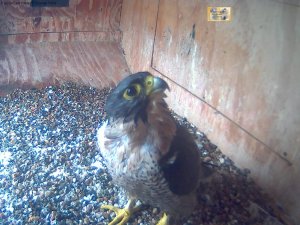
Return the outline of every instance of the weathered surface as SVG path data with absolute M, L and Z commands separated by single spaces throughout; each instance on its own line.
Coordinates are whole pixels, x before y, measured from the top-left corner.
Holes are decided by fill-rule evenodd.
M 101 0 L 97 1 L 89 0 L 85 1 L 81 0 L 70 0 L 70 4 L 69 7 L 50 7 L 36 8 L 30 7 L 30 1 L 18 1 L 0 0 L 0 35 L 9 35 L 22 34 L 22 38 L 16 40 L 18 44 L 20 41 L 28 42 L 28 38 L 33 42 L 39 41 L 52 40 L 53 35 L 46 35 L 53 33 L 91 32 L 106 32 L 108 36 L 108 40 L 114 39 L 119 41 L 120 39 L 119 25 L 122 0 Z M 25 34 L 30 37 L 24 38 Z M 11 43 L 14 39 L 10 39 Z
M 51 83 L 67 81 L 71 81 L 101 88 L 102 87 L 111 86 L 128 74 L 128 67 L 120 49 L 118 43 L 100 42 L 49 42 L 47 43 L 39 43 L 12 45 L 4 45 L 0 46 L 0 88 L 4 93 L 17 86 L 25 87 L 28 86 L 38 86 L 47 83 Z
M 143 70 L 149 70 L 157 75 L 162 74 L 168 77 L 172 90 L 169 95 L 169 104 L 178 114 L 186 116 L 220 146 L 223 152 L 232 157 L 239 166 L 250 168 L 257 182 L 275 197 L 295 219 L 299 221 L 300 171 L 299 167 L 300 159 L 300 121 L 299 116 L 300 104 L 299 93 L 300 80 L 298 74 L 300 64 L 296 62 L 300 53 L 299 7 L 291 1 L 266 1 L 242 2 L 230 1 L 226 2 L 226 6 L 233 6 L 233 21 L 229 23 L 206 23 L 206 6 L 214 5 L 209 1 L 170 1 L 166 0 L 156 1 L 131 1 L 127 0 L 123 2 L 121 21 L 121 28 L 123 32 L 122 44 L 127 62 L 132 72 Z M 159 9 L 155 14 L 154 9 Z
M 93 32 L 88 32 L 82 31 L 84 32 L 69 32 L 47 33 L 28 33 L 22 34 L 4 35 L 0 35 L 0 45 L 9 44 L 18 44 L 42 42 L 57 42 L 78 41 L 93 41 L 97 42 L 102 41 L 114 42 L 119 39 L 120 33 L 118 32 L 112 32 L 108 31 L 98 32 L 99 31 Z
M 300 32 L 299 28 L 300 24 L 300 8 L 271 1 L 257 1 L 253 3 L 243 2 L 236 4 L 234 0 L 225 3 L 233 8 L 233 21 L 228 23 L 221 23 L 207 22 L 206 10 L 210 3 L 202 1 L 190 1 L 186 3 L 180 0 L 170 8 L 171 0 L 164 0 L 160 2 L 155 40 L 153 60 L 153 67 L 190 91 L 217 109 L 261 141 L 281 155 L 291 161 L 299 157 L 300 135 L 300 117 L 294 113 L 300 110 L 300 92 L 299 88 L 300 80 L 298 73 L 300 66 L 297 60 L 300 56 Z M 231 138 L 234 134 L 230 133 Z
M 159 0 L 147 1 L 139 1 L 127 0 L 123 2 L 122 10 L 120 27 L 123 33 L 122 46 L 125 51 L 127 62 L 130 68 L 135 71 L 143 71 L 148 70 L 151 66 L 151 62 L 153 47 L 153 42 L 155 34 L 156 20 L 157 13 Z
M 29 88 L 33 86 L 42 86 L 48 83 L 67 81 L 71 81 L 78 82 L 96 87 L 101 87 L 108 86 L 116 82 L 129 72 L 119 44 L 121 35 L 119 28 L 122 0 L 101 0 L 97 1 L 89 0 L 85 1 L 81 0 L 70 0 L 70 7 L 50 7 L 34 8 L 30 6 L 30 1 L 16 1 L 0 0 L 0 94 L 4 94 L 17 87 Z

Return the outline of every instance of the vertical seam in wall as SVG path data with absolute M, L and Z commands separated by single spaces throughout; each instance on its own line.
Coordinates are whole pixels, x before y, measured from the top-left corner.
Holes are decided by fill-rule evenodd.
M 121 25 L 122 15 L 123 6 L 124 0 L 122 0 L 120 10 L 120 18 L 118 26 L 118 31 L 119 29 L 120 35 L 119 40 L 118 40 L 120 47 L 122 47 L 123 33 L 121 29 Z M 123 52 L 122 48 L 121 49 Z
M 219 114 L 232 123 L 248 135 L 264 146 L 281 159 L 285 162 L 286 162 L 288 166 L 292 166 L 293 165 L 290 161 L 274 150 L 266 144 L 264 142 L 248 131 L 236 122 L 227 116 L 212 105 L 207 102 L 196 95 L 190 91 L 186 88 L 179 84 L 175 81 L 171 79 L 167 76 L 156 69 L 153 64 L 154 56 L 154 50 L 155 46 L 157 29 L 158 19 L 159 12 L 160 0 L 158 1 L 158 5 L 156 19 L 155 28 L 153 45 L 152 47 L 151 62 L 150 67 L 157 72 L 163 76 L 170 80 L 178 86 L 187 92 L 192 95 L 196 98 L 204 103 L 214 110 L 215 110 L 216 113 Z
M 151 65 L 150 63 L 151 68 L 153 68 L 154 70 L 153 63 L 154 50 L 155 46 L 156 36 L 157 27 L 158 19 L 159 12 L 160 0 L 158 0 L 157 12 L 156 19 L 155 27 L 154 36 L 153 44 L 152 48 L 151 61 Z

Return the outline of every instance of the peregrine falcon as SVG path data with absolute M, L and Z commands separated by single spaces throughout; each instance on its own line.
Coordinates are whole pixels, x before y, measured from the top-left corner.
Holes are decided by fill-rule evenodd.
M 123 79 L 109 95 L 105 107 L 108 119 L 99 129 L 97 133 L 97 144 L 115 184 L 125 189 L 129 196 L 129 201 L 124 209 L 120 209 L 113 206 L 103 205 L 102 208 L 112 210 L 117 214 L 110 225 L 119 224 L 126 224 L 129 218 L 139 207 L 135 206 L 137 200 L 155 207 L 159 208 L 164 212 L 163 217 L 159 220 L 158 225 L 174 224 L 182 217 L 188 216 L 193 210 L 196 204 L 196 190 L 200 180 L 206 176 L 207 170 L 200 161 L 199 151 L 192 136 L 186 128 L 175 121 L 165 101 L 165 90 L 169 89 L 168 85 L 163 79 L 154 76 L 147 72 L 138 72 Z

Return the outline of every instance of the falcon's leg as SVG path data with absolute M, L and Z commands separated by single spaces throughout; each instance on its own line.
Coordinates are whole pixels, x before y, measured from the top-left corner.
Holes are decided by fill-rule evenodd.
M 128 221 L 132 214 L 139 210 L 141 207 L 141 205 L 135 207 L 135 205 L 136 201 L 134 199 L 130 199 L 124 209 L 122 209 L 115 207 L 111 205 L 102 205 L 101 208 L 111 210 L 115 212 L 116 216 L 113 220 L 113 221 L 108 224 L 109 225 L 125 225 L 127 221 Z
M 169 219 L 167 215 L 165 214 L 167 213 L 164 213 L 162 218 L 161 218 L 157 224 L 158 225 L 168 225 L 169 223 L 168 224 Z

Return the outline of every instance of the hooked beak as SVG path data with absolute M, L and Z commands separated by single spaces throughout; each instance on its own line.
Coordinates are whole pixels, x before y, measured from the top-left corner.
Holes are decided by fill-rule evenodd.
M 153 87 L 151 93 L 160 92 L 164 92 L 167 88 L 170 92 L 170 89 L 167 83 L 167 82 L 162 79 L 158 77 L 154 77 L 154 78 L 153 82 L 154 80 Z

